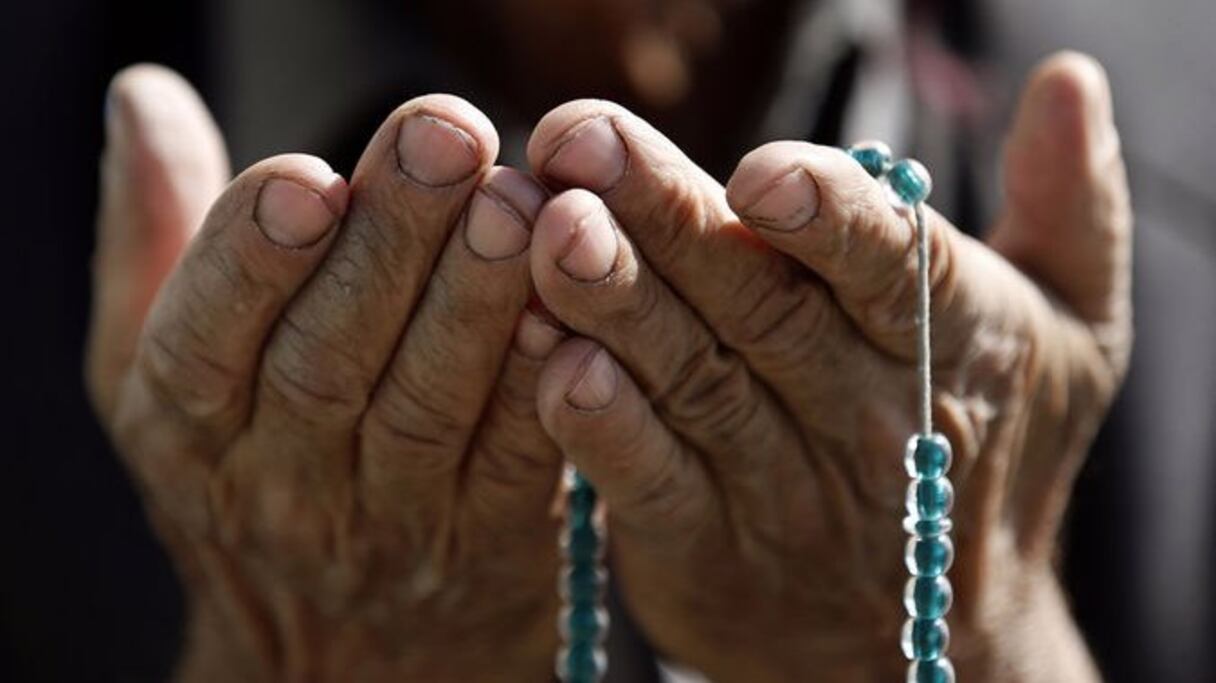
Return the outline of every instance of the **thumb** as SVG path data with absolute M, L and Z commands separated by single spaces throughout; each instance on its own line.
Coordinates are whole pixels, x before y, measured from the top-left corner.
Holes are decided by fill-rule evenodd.
M 1104 351 L 1117 368 L 1125 364 L 1130 340 L 1131 304 L 1130 300 L 1132 212 L 1119 138 L 1113 119 L 1110 88 L 1102 67 L 1089 56 L 1065 52 L 1050 57 L 1037 68 L 1024 91 L 1012 132 L 1006 143 L 1004 162 L 1006 213 L 989 240 L 991 246 L 1060 298 L 1067 307 L 1093 329 Z
M 86 381 L 96 409 L 104 416 L 110 413 L 119 379 L 130 363 L 143 319 L 157 291 L 229 176 L 228 160 L 219 131 L 196 92 L 176 73 L 156 65 L 136 65 L 121 71 L 110 84 L 106 109 L 106 146 L 101 163 L 100 202 L 93 267 L 93 307 L 86 356 Z

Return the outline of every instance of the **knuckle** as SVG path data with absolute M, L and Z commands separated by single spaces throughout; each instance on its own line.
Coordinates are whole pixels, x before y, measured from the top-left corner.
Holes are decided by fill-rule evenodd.
M 181 425 L 181 415 L 174 409 L 169 409 L 143 385 L 138 390 L 139 396 L 131 396 L 119 405 L 111 425 L 111 439 L 123 464 L 140 483 L 139 489 L 151 512 L 163 515 L 184 530 L 201 532 L 207 528 L 210 512 L 206 502 L 204 484 L 220 453 L 213 440 L 190 425 Z
M 709 211 L 704 203 L 701 190 L 693 186 L 684 176 L 673 172 L 656 174 L 656 192 L 661 201 L 656 201 L 645 214 L 642 225 L 648 228 L 647 234 L 638 238 L 644 241 L 647 257 L 657 262 L 664 263 L 678 261 L 687 240 L 703 232 L 709 220 Z
M 663 301 L 663 294 L 653 274 L 635 278 L 636 285 L 622 290 L 620 296 L 612 297 L 606 302 L 608 309 L 604 314 L 616 325 L 622 329 L 636 329 L 653 324 Z
M 268 355 L 264 371 L 264 386 L 284 405 L 292 408 L 300 417 L 307 418 L 319 415 L 333 415 L 349 418 L 360 414 L 366 406 L 368 381 L 358 361 L 347 349 L 353 347 L 331 337 L 329 332 L 321 333 L 318 326 L 311 321 L 299 321 L 297 312 L 289 312 L 283 317 L 279 338 L 281 345 L 274 353 Z
M 825 334 L 831 320 L 832 309 L 829 296 L 821 284 L 800 278 L 792 283 L 774 279 L 758 296 L 754 294 L 742 308 L 738 316 L 728 321 L 724 334 L 732 347 L 742 349 L 759 358 L 775 360 L 782 366 L 804 359 L 816 340 Z
M 825 203 L 823 213 L 815 219 L 817 229 L 803 232 L 805 237 L 802 246 L 817 264 L 822 264 L 831 273 L 833 269 L 843 269 L 857 257 L 859 249 L 863 248 L 866 241 L 864 236 L 868 234 L 881 234 L 882 225 L 886 218 L 886 211 L 876 210 L 868 188 L 843 189 L 835 197 L 835 201 Z
M 907 235 L 905 247 L 896 253 L 859 254 L 851 258 L 853 263 L 874 263 L 873 271 L 882 274 L 872 282 L 858 289 L 853 301 L 858 321 L 863 328 L 879 331 L 886 335 L 900 336 L 912 333 L 916 329 L 918 290 L 918 268 L 917 245 L 914 225 L 899 231 Z M 952 305 L 952 295 L 956 289 L 955 234 L 952 227 L 929 217 L 929 282 L 930 294 L 935 313 Z M 863 241 L 870 243 L 892 244 L 894 239 L 882 234 L 893 230 L 893 223 L 880 221 L 864 229 L 875 236 Z M 875 249 L 868 243 L 865 248 Z
M 696 431 L 710 438 L 733 437 L 755 412 L 749 405 L 756 402 L 751 399 L 750 377 L 745 367 L 736 357 L 719 349 L 716 344 L 710 342 L 688 356 L 678 367 L 666 391 L 656 401 L 662 412 L 666 413 L 676 422 L 695 427 Z
M 331 559 L 335 555 L 336 523 L 331 513 L 315 503 L 315 495 L 289 478 L 262 476 L 240 476 L 229 470 L 221 470 L 209 481 L 209 504 L 214 532 L 222 542 L 234 548 L 264 556 L 280 568 L 303 569 Z
M 654 529 L 667 529 L 672 538 L 683 539 L 691 545 L 696 534 L 691 533 L 703 527 L 711 516 L 705 514 L 706 503 L 702 496 L 696 494 L 697 490 L 682 474 L 682 455 L 678 450 L 678 446 L 673 442 L 663 460 L 665 464 L 656 475 L 641 483 L 627 505 L 639 511 Z
M 167 401 L 189 419 L 200 422 L 208 422 L 227 414 L 240 404 L 241 392 L 245 382 L 239 371 L 220 360 L 214 352 L 214 341 L 187 316 L 168 327 L 154 328 L 145 338 L 139 358 L 139 367 L 158 396 Z
M 526 382 L 518 381 L 512 381 L 512 377 L 504 376 L 495 389 L 495 407 L 502 413 L 501 417 L 518 424 L 535 425 L 539 430 L 536 384 L 535 376 L 529 377 Z M 490 412 L 491 417 L 496 417 L 495 411 Z
M 410 468 L 427 472 L 440 472 L 448 470 L 459 461 L 452 453 L 464 450 L 472 427 L 457 417 L 460 412 L 445 407 L 459 404 L 459 398 L 448 395 L 443 387 L 433 386 L 424 390 L 411 376 L 400 370 L 391 370 L 385 376 L 381 393 L 372 409 L 368 413 L 365 431 L 378 446 L 388 451 L 402 451 L 410 454 Z
M 917 314 L 917 264 L 914 241 L 909 240 L 909 249 L 893 260 L 882 277 L 878 278 L 870 290 L 861 295 L 856 306 L 858 321 L 863 328 L 882 331 L 888 334 L 898 335 L 909 334 L 915 330 Z
M 195 302 L 221 301 L 228 310 L 237 315 L 243 316 L 255 311 L 268 297 L 270 285 L 251 271 L 245 259 L 233 249 L 226 249 L 215 243 L 215 236 L 210 236 L 214 243 L 203 251 L 199 261 L 210 276 L 191 280 L 190 298 Z M 208 306 L 197 306 L 197 310 L 207 310 Z
M 492 322 L 496 323 L 506 318 L 514 319 L 522 306 L 522 297 L 515 293 L 527 290 L 517 284 L 524 284 L 523 273 L 517 282 L 456 268 L 439 267 L 432 273 L 423 306 L 434 306 L 435 310 L 428 316 L 440 326 L 440 332 L 458 337 L 465 336 L 468 330 L 484 329 Z
M 560 456 L 555 445 L 539 434 L 522 434 L 519 430 L 505 429 L 490 422 L 483 436 L 478 437 L 475 458 L 472 464 L 477 478 L 512 491 L 533 490 L 537 481 L 556 477 Z
M 401 288 L 403 278 L 408 271 L 399 267 L 393 262 L 392 255 L 409 253 L 416 248 L 414 235 L 409 231 L 395 228 L 387 222 L 397 222 L 390 216 L 384 216 L 372 209 L 357 209 L 318 273 L 325 287 L 335 299 L 352 302 L 365 297 L 385 296 Z
M 930 265 L 929 280 L 930 294 L 937 307 L 949 304 L 948 295 L 955 289 L 957 269 L 954 249 L 951 243 L 953 239 L 948 227 L 944 225 L 930 231 L 929 252 Z M 915 280 L 908 288 L 915 295 Z M 911 268 L 915 268 L 914 261 Z

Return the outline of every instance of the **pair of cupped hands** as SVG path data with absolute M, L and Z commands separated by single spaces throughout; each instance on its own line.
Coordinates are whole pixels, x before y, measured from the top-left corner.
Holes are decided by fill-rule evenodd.
M 318 158 L 286 154 L 257 163 L 231 181 L 222 140 L 197 96 L 179 77 L 159 67 L 137 66 L 120 73 L 110 89 L 87 377 L 92 398 L 184 580 L 190 614 L 179 678 L 189 681 L 327 680 L 540 681 L 552 678 L 558 606 L 555 496 L 565 459 L 585 473 L 607 502 L 611 564 L 626 604 L 657 651 L 721 681 L 898 680 L 904 545 L 904 441 L 916 431 L 914 227 L 861 167 L 838 149 L 799 142 L 768 143 L 745 156 L 724 188 L 639 117 L 607 101 L 573 101 L 543 116 L 527 144 L 528 170 L 494 166 L 499 144 L 493 124 L 467 101 L 437 94 L 412 100 L 390 114 L 368 145 L 349 184 Z M 966 236 L 930 209 L 936 422 L 954 445 L 956 549 L 952 655 L 966 680 L 1082 680 L 1094 674 L 1051 570 L 1058 527 L 1083 455 L 1124 373 L 1130 346 L 1130 208 L 1106 78 L 1089 58 L 1067 53 L 1046 61 L 1030 79 L 1004 151 L 1004 212 L 983 243 Z

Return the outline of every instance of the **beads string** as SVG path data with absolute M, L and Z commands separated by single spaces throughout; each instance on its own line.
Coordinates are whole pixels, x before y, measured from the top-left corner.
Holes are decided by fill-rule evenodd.
M 557 677 L 564 683 L 600 683 L 606 671 L 607 660 L 603 645 L 607 635 L 608 615 L 603 603 L 608 574 L 603 566 L 604 542 L 604 525 L 596 513 L 597 493 L 589 482 L 570 465 L 565 472 L 566 516 L 560 539 L 563 562 L 559 582 L 559 592 L 563 602 L 558 625 L 563 644 L 558 653 L 556 664 Z
M 948 474 L 952 457 L 950 444 L 942 434 L 932 431 L 932 381 L 929 267 L 929 231 L 924 205 L 932 189 L 931 177 L 918 161 L 907 159 L 895 162 L 888 147 L 880 143 L 869 143 L 851 147 L 847 152 L 873 177 L 882 182 L 897 210 L 911 211 L 916 226 L 917 278 L 917 370 L 919 385 L 920 432 L 908 440 L 905 456 L 905 467 L 910 479 L 906 504 L 908 515 L 902 524 L 910 537 L 905 550 L 905 563 L 911 575 L 904 590 L 904 604 L 908 617 L 901 634 L 901 647 L 906 658 L 910 660 L 907 683 L 953 683 L 956 677 L 953 666 L 946 654 L 951 636 L 945 617 L 953 602 L 952 587 L 946 575 L 953 561 L 954 550 L 950 535 L 952 524 L 950 517 L 954 494 Z

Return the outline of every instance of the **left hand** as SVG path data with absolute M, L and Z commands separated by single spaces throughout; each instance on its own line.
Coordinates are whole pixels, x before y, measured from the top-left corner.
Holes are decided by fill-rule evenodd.
M 540 681 L 551 675 L 557 642 L 556 525 L 549 506 L 560 471 L 560 456 L 535 419 L 536 384 L 543 357 L 556 346 L 561 333 L 524 309 L 530 297 L 529 228 L 546 194 L 522 172 L 494 166 L 498 137 L 487 117 L 459 97 L 432 95 L 413 99 L 389 114 L 366 148 L 349 186 L 315 156 L 283 155 L 255 164 L 230 182 L 222 138 L 197 94 L 180 77 L 159 66 L 135 66 L 113 80 L 95 269 L 95 302 L 87 371 L 94 407 L 140 489 L 149 517 L 179 569 L 188 606 L 185 641 L 175 680 L 231 683 L 292 680 Z
M 904 443 L 916 429 L 913 229 L 861 167 L 838 150 L 793 142 L 768 144 L 745 157 L 725 190 L 654 129 L 614 104 L 585 100 L 560 107 L 541 120 L 528 147 L 537 177 L 568 191 L 550 200 L 535 223 L 531 256 L 537 290 L 551 312 L 578 334 L 551 355 L 539 382 L 540 419 L 551 436 L 596 485 L 609 506 L 613 558 L 628 605 L 659 650 L 718 681 L 895 680 L 906 667 L 898 654 L 903 566 Z M 1131 340 L 1129 282 L 1131 212 L 1106 79 L 1097 63 L 1075 54 L 1050 59 L 1031 79 L 1008 144 L 1004 176 L 1008 205 L 985 244 L 967 237 L 931 210 L 936 421 L 954 446 L 956 588 L 951 655 L 963 680 L 1085 680 L 1097 677 L 1066 610 L 1050 562 L 1075 473 L 1125 371 Z

